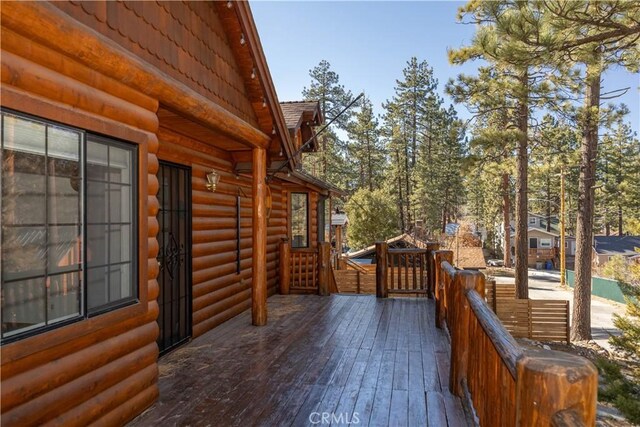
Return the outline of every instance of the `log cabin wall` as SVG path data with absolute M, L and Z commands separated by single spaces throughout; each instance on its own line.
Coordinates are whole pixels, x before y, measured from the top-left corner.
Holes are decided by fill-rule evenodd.
M 252 263 L 252 185 L 250 176 L 235 174 L 230 153 L 219 149 L 210 144 L 202 142 L 188 136 L 178 134 L 162 126 L 162 119 L 159 134 L 160 146 L 158 154 L 160 159 L 188 166 L 192 171 L 192 311 L 192 325 L 194 338 L 251 307 Z M 273 201 L 271 214 L 268 223 L 267 258 L 267 284 L 269 297 L 276 292 L 278 284 L 278 244 L 286 234 L 286 214 L 281 185 L 276 182 L 270 185 Z M 241 197 L 240 246 L 240 275 L 236 270 L 236 197 L 239 193 Z M 221 177 L 214 193 L 206 189 L 206 174 L 212 170 L 218 172 Z
M 157 101 L 48 48 L 18 34 L 20 29 L 7 26 L 2 22 L 2 107 L 8 108 L 56 122 L 127 141 L 138 145 L 138 284 L 139 302 L 4 345 L 1 349 L 1 416 L 3 425 L 38 425 L 48 421 L 63 425 L 86 425 L 92 422 L 112 425 L 125 423 L 152 403 L 158 395 L 157 378 L 157 301 L 157 220 L 158 202 L 155 195 L 158 189 L 157 172 Z
M 56 6 L 74 18 L 111 39 L 150 64 L 215 102 L 252 125 L 257 126 L 257 119 L 247 95 L 245 86 L 220 19 L 209 2 L 197 1 L 182 2 L 176 1 L 157 2 L 153 1 L 76 1 L 70 2 L 53 2 Z

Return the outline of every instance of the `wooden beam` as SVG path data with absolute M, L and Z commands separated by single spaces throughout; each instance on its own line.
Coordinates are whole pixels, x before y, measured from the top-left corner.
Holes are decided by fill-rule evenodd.
M 330 256 L 331 248 L 330 243 L 326 242 L 321 242 L 318 246 L 318 266 L 319 270 L 318 277 L 318 285 L 319 295 L 325 296 L 330 294 L 329 290 L 330 270 L 331 269 Z
M 387 275 L 387 256 L 388 246 L 387 242 L 384 241 L 380 242 L 376 242 L 376 294 L 377 298 L 388 298 Z
M 280 294 L 285 295 L 289 294 L 290 286 L 290 244 L 288 238 L 283 238 L 280 243 L 279 250 L 279 290 Z
M 266 176 L 266 150 L 263 148 L 254 148 L 253 153 L 253 242 L 252 281 L 252 321 L 253 325 L 260 326 L 265 325 L 267 321 L 267 308 L 266 304 L 267 296 L 267 269 L 266 262 L 267 240 L 267 223 L 266 200 L 267 191 Z
M 14 2 L 2 5 L 1 12 L 2 25 L 49 48 L 69 57 L 95 70 L 145 94 L 159 100 L 163 104 L 197 122 L 236 139 L 251 148 L 263 148 L 268 146 L 271 140 L 269 136 L 192 89 L 138 58 L 112 40 L 83 25 L 56 7 L 45 2 Z

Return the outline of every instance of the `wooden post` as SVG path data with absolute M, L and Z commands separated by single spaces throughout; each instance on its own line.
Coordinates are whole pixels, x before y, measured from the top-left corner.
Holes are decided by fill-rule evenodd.
M 252 323 L 257 326 L 261 326 L 267 324 L 267 267 L 266 263 L 267 241 L 267 223 L 266 200 L 267 191 L 266 188 L 266 150 L 262 148 L 253 148 L 252 180 L 253 204 L 253 245 L 252 268 Z
M 318 246 L 318 291 L 319 295 L 326 296 L 330 294 L 329 289 L 330 271 L 331 265 L 330 261 L 331 251 L 330 243 L 326 242 L 321 242 Z
M 285 295 L 289 295 L 290 281 L 290 244 L 288 238 L 283 238 L 280 243 L 279 248 L 279 288 L 280 294 Z
M 439 243 L 427 243 L 427 269 L 428 297 L 432 299 L 435 293 L 435 260 L 433 257 L 433 253 L 439 249 Z
M 434 295 L 436 300 L 435 309 L 436 316 L 435 314 L 436 325 L 438 328 L 442 328 L 446 314 L 445 285 L 444 280 L 444 276 L 441 265 L 445 260 L 451 264 L 453 259 L 453 252 L 451 251 L 437 250 L 432 253 L 434 277 Z
M 336 245 L 335 245 L 337 256 L 337 269 L 340 270 L 342 269 L 342 226 L 337 224 L 335 232 L 336 240 L 335 239 Z
M 452 287 L 454 296 L 453 301 L 455 305 L 454 312 L 454 320 L 453 325 L 448 325 L 451 333 L 451 354 L 450 379 L 449 387 L 451 392 L 457 396 L 464 397 L 464 393 L 463 382 L 465 382 L 467 377 L 469 360 L 470 336 L 469 326 L 471 313 L 471 308 L 466 295 L 468 291 L 473 290 L 479 293 L 482 298 L 484 294 L 485 278 L 482 273 L 463 270 L 456 272 L 455 280 Z
M 379 298 L 387 298 L 388 294 L 387 281 L 387 256 L 388 246 L 387 242 L 376 242 L 376 296 Z
M 516 408 L 516 426 L 525 427 L 543 425 L 563 425 L 562 421 L 568 419 L 577 419 L 581 421 L 580 425 L 595 425 L 598 372 L 591 362 L 584 358 L 562 352 L 546 350 L 525 350 L 524 355 L 517 361 Z

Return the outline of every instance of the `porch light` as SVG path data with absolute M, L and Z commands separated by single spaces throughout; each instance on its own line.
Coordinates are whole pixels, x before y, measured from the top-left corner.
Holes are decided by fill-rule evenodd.
M 206 174 L 207 182 L 206 187 L 209 191 L 214 192 L 215 192 L 217 184 L 218 184 L 220 177 L 220 175 L 214 170 L 212 170 L 212 171 Z
M 243 45 L 246 43 L 245 40 L 244 34 L 242 32 L 240 40 L 240 44 Z

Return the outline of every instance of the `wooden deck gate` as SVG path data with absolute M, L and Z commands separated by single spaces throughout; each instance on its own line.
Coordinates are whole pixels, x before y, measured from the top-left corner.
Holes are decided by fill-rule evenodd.
M 290 276 L 290 290 L 294 292 L 311 293 L 316 293 L 318 290 L 318 249 L 291 249 Z

